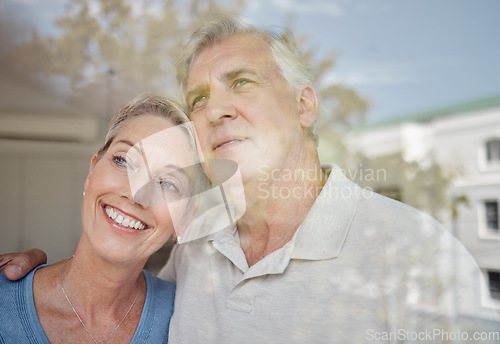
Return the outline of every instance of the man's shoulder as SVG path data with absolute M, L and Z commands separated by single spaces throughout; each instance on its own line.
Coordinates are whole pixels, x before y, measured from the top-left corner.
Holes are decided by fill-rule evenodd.
M 324 189 L 320 195 L 321 199 L 318 199 L 318 203 L 326 205 L 326 209 L 333 206 L 341 206 L 345 205 L 346 209 L 350 209 L 354 215 L 354 223 L 360 224 L 370 227 L 377 226 L 381 229 L 391 230 L 396 226 L 400 231 L 407 229 L 413 230 L 415 226 L 428 228 L 431 227 L 439 231 L 443 229 L 440 223 L 428 214 L 409 205 L 387 197 L 375 192 L 369 188 L 364 188 L 357 184 L 346 176 L 343 170 L 331 163 L 324 163 L 321 168 L 328 173 L 329 170 L 329 179 Z
M 360 197 L 355 214 L 349 229 L 351 244 L 359 247 L 364 245 L 366 249 L 372 251 L 388 250 L 396 252 L 406 252 L 409 257 L 415 254 L 415 258 L 425 262 L 437 255 L 449 255 L 451 251 L 469 260 L 467 250 L 443 225 L 430 215 L 409 205 L 373 192 L 365 193 L 365 197 Z
M 411 228 L 417 224 L 420 228 L 433 228 L 440 231 L 444 229 L 441 223 L 436 220 L 435 218 L 423 211 L 394 199 L 387 197 L 372 191 L 365 191 L 360 197 L 357 210 L 357 216 L 366 222 L 376 223 L 380 222 L 389 225 L 393 224 L 398 226 L 400 229 Z

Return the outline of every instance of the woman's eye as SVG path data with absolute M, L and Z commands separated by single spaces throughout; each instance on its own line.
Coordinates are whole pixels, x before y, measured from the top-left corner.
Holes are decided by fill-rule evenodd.
M 130 158 L 128 155 L 125 157 L 121 155 L 114 155 L 112 158 L 114 164 L 118 167 L 123 169 L 127 169 L 129 173 L 134 172 L 135 174 L 137 164 L 133 163 L 134 159 Z
M 180 187 L 175 182 L 168 180 L 160 179 L 158 182 L 162 189 L 168 191 L 174 192 L 176 193 L 180 193 Z
M 114 155 L 112 159 L 115 164 L 120 167 L 127 167 L 127 163 L 126 159 L 122 156 L 118 155 Z

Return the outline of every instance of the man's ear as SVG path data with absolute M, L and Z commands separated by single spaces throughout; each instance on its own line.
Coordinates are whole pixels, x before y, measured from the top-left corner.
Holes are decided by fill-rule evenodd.
M 300 118 L 300 123 L 303 128 L 310 128 L 316 120 L 317 112 L 317 99 L 315 91 L 311 84 L 306 84 L 298 93 L 299 114 Z
M 89 168 L 89 171 L 84 184 L 84 190 L 86 190 L 88 185 L 90 182 L 90 177 L 97 161 L 97 154 L 94 154 L 91 160 Z

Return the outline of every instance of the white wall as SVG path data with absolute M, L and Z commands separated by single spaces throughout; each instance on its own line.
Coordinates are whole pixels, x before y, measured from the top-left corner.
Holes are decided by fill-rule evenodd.
M 33 247 L 40 248 L 47 252 L 50 262 L 58 261 L 71 255 L 74 251 L 81 233 L 81 220 L 80 211 L 84 180 L 88 171 L 90 159 L 98 147 L 92 144 L 10 140 L 0 140 L 0 249 L 2 253 L 23 250 Z

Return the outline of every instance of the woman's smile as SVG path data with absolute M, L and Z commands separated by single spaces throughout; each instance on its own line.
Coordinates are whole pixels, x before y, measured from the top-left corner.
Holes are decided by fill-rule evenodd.
M 116 226 L 120 227 L 120 229 L 126 230 L 129 232 L 137 232 L 146 230 L 150 228 L 147 224 L 135 217 L 128 214 L 121 210 L 116 208 L 109 205 L 103 205 L 102 207 L 108 222 Z

